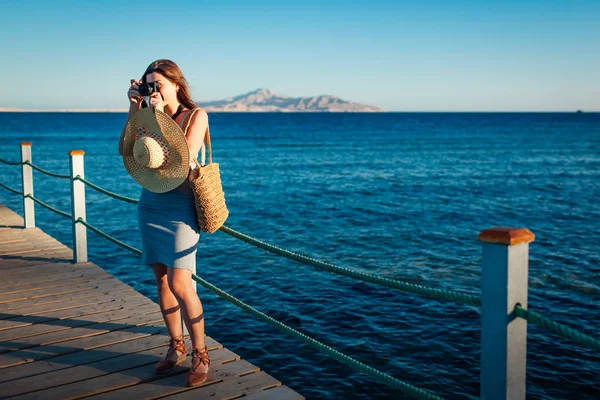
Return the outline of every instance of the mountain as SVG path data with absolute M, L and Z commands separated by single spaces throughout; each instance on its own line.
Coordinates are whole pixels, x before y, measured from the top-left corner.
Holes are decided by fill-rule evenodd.
M 225 111 L 238 112 L 272 112 L 276 111 L 283 112 L 384 112 L 385 110 L 375 106 L 367 105 L 346 101 L 334 96 L 326 95 L 307 97 L 290 97 L 278 95 L 267 89 L 261 88 L 242 95 L 221 100 L 205 102 L 200 104 L 206 111 L 214 111 L 221 112 Z

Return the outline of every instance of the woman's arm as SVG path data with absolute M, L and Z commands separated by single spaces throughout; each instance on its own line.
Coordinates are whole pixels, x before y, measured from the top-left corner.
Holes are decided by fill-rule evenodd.
M 208 117 L 207 112 L 201 109 L 196 111 L 192 117 L 186 136 L 186 140 L 188 144 L 189 149 L 191 157 L 195 157 L 200 150 L 202 146 L 205 139 L 205 134 L 208 127 Z

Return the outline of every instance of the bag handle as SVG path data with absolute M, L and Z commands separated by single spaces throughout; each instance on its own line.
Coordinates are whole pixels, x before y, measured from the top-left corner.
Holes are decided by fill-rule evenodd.
M 201 110 L 201 108 L 197 107 L 189 112 L 184 122 L 184 134 L 187 135 L 188 128 L 192 118 L 196 111 Z M 204 139 L 204 143 L 208 144 L 209 158 L 209 164 L 212 163 L 212 151 L 210 137 L 209 126 L 207 126 Z M 202 160 L 204 165 L 205 148 L 203 146 L 202 151 Z M 199 168 L 200 166 L 198 160 L 194 157 L 193 159 Z

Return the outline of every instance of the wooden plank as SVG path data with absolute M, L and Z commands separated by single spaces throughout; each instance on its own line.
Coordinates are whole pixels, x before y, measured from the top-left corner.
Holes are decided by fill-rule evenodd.
M 14 228 L 0 231 L 0 243 L 10 240 L 15 239 L 29 238 L 52 239 L 57 242 L 61 242 L 60 241 L 42 230 L 36 227 L 37 228 L 24 229 L 26 228 Z
M 208 397 L 203 397 L 207 392 L 211 393 L 211 389 L 205 390 L 221 382 L 227 383 L 231 383 L 233 379 L 246 374 L 251 374 L 260 372 L 260 368 L 242 359 L 236 361 L 210 366 L 207 380 L 201 385 L 194 387 L 187 387 L 185 381 L 186 373 L 181 377 L 177 377 L 171 378 L 172 382 L 168 386 L 174 387 L 172 391 L 169 395 L 160 398 L 171 399 L 185 399 L 212 398 L 209 393 Z M 166 382 L 161 383 L 166 386 Z
M 123 397 L 112 397 L 108 392 L 159 379 L 163 380 L 163 384 L 165 384 L 165 380 L 162 375 L 155 374 L 153 364 L 159 359 L 156 359 L 147 365 L 79 382 L 73 384 L 65 385 L 45 390 L 43 395 L 47 398 L 71 399 L 106 393 L 104 397 L 123 399 Z M 220 379 L 227 376 L 238 375 L 243 372 L 258 370 L 257 367 L 243 360 L 233 362 L 225 363 L 215 365 L 211 372 L 213 376 L 217 376 Z M 186 390 L 185 380 L 187 368 L 179 366 L 176 373 L 173 372 L 169 374 L 175 383 L 170 383 L 176 388 L 180 386 Z M 39 393 L 32 393 L 13 397 L 14 400 L 38 399 Z M 190 362 L 189 357 L 186 363 Z M 135 398 L 140 397 L 137 394 Z
M 266 389 L 243 397 L 244 400 L 304 400 L 305 398 L 298 393 L 294 391 L 290 388 L 286 386 L 280 386 L 272 388 Z
M 189 355 L 187 360 L 175 370 L 170 373 L 162 375 L 156 375 L 149 380 L 98 395 L 98 400 L 105 399 L 122 399 L 136 397 L 147 399 L 152 398 L 156 398 L 180 392 L 192 388 L 188 388 L 185 383 L 185 378 L 191 367 L 191 355 Z M 216 382 L 223 378 L 227 379 L 226 372 L 232 373 L 235 368 L 239 369 L 242 364 L 247 371 L 251 364 L 243 362 L 232 367 L 229 364 L 240 361 L 240 357 L 236 354 L 225 348 L 212 351 L 209 348 L 209 352 L 211 359 L 211 371 L 204 385 Z M 225 375 L 219 379 L 213 370 L 218 370 Z M 159 359 L 165 358 L 162 355 Z
M 66 279 L 78 277 L 93 277 L 97 278 L 103 275 L 107 277 L 113 276 L 101 268 L 93 268 L 88 270 L 76 269 L 72 269 L 65 272 L 46 275 L 37 275 L 30 276 L 27 274 L 21 274 L 17 277 L 7 277 L 3 274 L 3 278 L 0 282 L 0 291 L 6 290 L 6 288 L 26 287 L 26 286 L 31 285 L 46 284 L 50 282 L 57 282 Z
M 107 398 L 192 398 L 231 399 L 241 397 L 260 399 L 303 399 L 303 397 L 257 367 L 243 360 L 207 335 L 205 339 L 211 353 L 212 363 L 208 380 L 201 387 L 189 388 L 184 384 L 191 362 L 191 354 L 184 364 L 168 374 L 155 374 L 153 366 L 167 351 L 168 334 L 159 306 L 93 263 L 73 264 L 73 250 L 38 228 L 23 229 L 23 218 L 0 203 L 0 272 L 4 278 L 0 285 L 0 370 L 0 397 L 22 398 L 78 398 L 92 396 Z
M 40 253 L 46 252 L 49 253 L 63 251 L 73 251 L 68 247 L 60 242 L 56 242 L 56 243 L 46 246 L 38 248 L 34 248 L 30 249 Z M 26 249 L 14 249 L 0 252 L 0 256 L 4 257 L 25 252 Z
M 23 254 L 9 255 L 0 254 L 0 265 L 6 261 L 4 260 L 13 261 L 34 261 L 57 262 L 73 262 L 72 251 L 68 252 L 64 250 L 44 250 L 43 252 L 39 252 L 27 254 Z
M 24 242 L 28 240 L 29 239 L 21 238 L 14 238 L 14 235 L 10 235 L 6 237 L 8 238 L 6 239 L 4 239 L 0 238 L 0 244 L 11 243 Z
M 50 273 L 14 274 L 4 274 L 1 269 L 0 272 L 4 279 L 0 283 L 0 289 L 6 290 L 12 286 L 18 286 L 39 284 L 40 285 L 45 284 L 45 282 L 54 282 L 59 281 L 62 279 L 68 279 L 80 277 L 84 277 L 87 275 L 96 277 L 102 279 L 99 275 L 103 274 L 107 277 L 113 276 L 103 269 L 98 267 L 90 268 L 82 268 L 77 267 L 73 268 L 66 268 L 55 270 L 54 273 Z
M 37 256 L 49 254 L 72 254 L 72 250 L 63 245 L 57 245 L 41 248 L 28 248 L 24 249 L 12 250 L 0 253 L 1 256 L 6 258 L 6 256 L 17 256 L 22 255 L 29 256 L 33 255 Z
M 33 331 L 29 329 L 34 325 L 47 324 L 54 320 L 81 318 L 87 315 L 119 309 L 136 307 L 140 305 L 149 304 L 155 304 L 149 299 L 143 296 L 138 296 L 131 298 L 121 298 L 106 302 L 96 303 L 85 306 L 75 307 L 52 311 L 48 311 L 43 314 L 29 315 L 0 321 L 0 340 L 4 340 L 3 334 L 8 330 L 23 329 L 27 329 L 28 335 Z
M 9 225 L 10 227 L 15 226 L 18 228 L 23 228 L 24 224 L 23 218 L 19 214 L 15 213 L 10 209 L 6 208 L 0 211 L 0 220 L 3 226 Z
M 30 248 L 35 249 L 52 248 L 56 247 L 69 248 L 64 244 L 51 237 L 41 238 L 24 238 L 15 240 L 0 242 L 0 254 L 7 254 L 6 252 Z
M 9 240 L 13 238 L 19 239 L 22 238 L 50 238 L 58 242 L 60 241 L 37 227 L 35 228 L 30 228 L 26 229 L 21 227 L 16 227 L 14 228 L 0 231 L 0 241 Z
M 127 354 L 131 354 L 153 348 L 158 347 L 166 346 L 165 342 L 169 337 L 165 327 L 162 333 L 144 336 L 134 337 L 129 340 L 113 344 L 109 344 L 92 349 L 87 349 L 82 351 L 69 353 L 44 360 L 36 361 L 31 363 L 4 369 L 0 375 L 0 383 L 9 382 L 15 380 L 43 374 L 55 371 L 64 370 L 76 366 L 95 362 Z M 189 336 L 184 338 L 189 342 Z
M 269 388 L 280 386 L 281 382 L 264 372 L 260 371 L 238 376 L 228 377 L 217 383 L 212 385 L 198 387 L 177 396 L 177 399 L 196 399 L 200 398 L 209 399 L 232 399 L 244 396 L 246 394 L 251 394 Z
M 56 356 L 79 351 L 121 341 L 129 340 L 134 337 L 144 336 L 163 332 L 164 328 L 153 324 L 164 324 L 163 318 L 160 312 L 131 317 L 120 321 L 100 324 L 101 331 L 94 331 L 86 330 L 83 335 L 73 336 L 57 345 L 50 345 L 50 343 L 42 343 L 38 346 L 16 351 L 6 354 L 0 354 L 0 369 L 9 367 L 15 365 L 41 360 Z M 73 330 L 84 330 L 87 328 L 75 328 Z
M 32 260 L 41 259 L 47 259 L 52 258 L 53 254 L 60 253 L 67 251 L 73 251 L 67 247 L 63 245 L 58 246 L 51 246 L 58 248 L 46 249 L 35 249 L 39 252 L 35 254 L 26 255 L 30 257 L 20 256 L 17 254 L 9 254 L 9 252 L 4 252 L 0 253 L 0 258 L 9 261 L 13 260 L 26 259 Z
M 44 360 L 37 361 L 27 364 L 16 366 L 2 370 L 2 374 L 0 374 L 0 383 L 12 381 L 18 379 L 35 376 L 54 371 L 64 370 L 75 366 L 93 363 L 112 358 L 136 353 L 158 347 L 163 349 L 163 353 L 159 354 L 160 359 L 164 359 L 167 349 L 168 333 L 163 323 L 161 333 L 145 336 L 133 337 L 128 340 L 112 344 L 103 345 L 92 349 L 87 349 L 83 351 L 74 352 Z M 223 346 L 212 338 L 205 336 L 205 343 L 209 351 L 223 348 Z M 190 336 L 184 336 L 186 342 L 190 343 Z
M 110 285 L 100 285 L 92 289 L 69 293 L 62 293 L 50 296 L 37 298 L 1 304 L 1 309 L 5 312 L 11 312 L 15 313 L 21 309 L 43 304 L 56 303 L 78 299 L 93 297 L 102 294 L 108 294 L 114 291 L 122 291 L 126 289 L 135 290 L 122 282 L 117 282 Z
M 123 329 L 129 326 L 124 320 L 142 316 L 152 313 L 154 318 L 158 312 L 160 316 L 160 309 L 157 303 L 146 303 L 136 307 L 116 309 L 64 320 L 55 320 L 45 324 L 38 324 L 21 328 L 0 331 L 0 354 L 38 346 L 45 346 L 82 337 L 96 335 L 119 329 Z
M 0 288 L 2 288 L 13 285 L 18 285 L 39 282 L 43 282 L 57 280 L 67 278 L 71 275 L 96 274 L 100 271 L 109 274 L 105 269 L 93 264 L 82 266 L 75 264 L 69 265 L 65 263 L 62 267 L 56 268 L 53 273 L 46 272 L 46 269 L 50 269 L 54 266 L 49 265 L 42 269 L 38 269 L 35 273 L 19 273 L 15 272 L 11 273 L 7 270 L 5 271 L 0 268 L 0 272 L 3 278 L 0 284 Z
M 39 228 L 38 227 L 34 228 L 27 229 L 20 227 L 16 227 L 11 229 L 10 228 L 2 231 L 0 231 L 0 240 L 9 240 L 12 238 L 18 238 L 39 237 L 46 237 L 51 236 L 46 233 Z
M 39 243 L 36 241 L 35 243 L 27 242 L 22 242 L 18 245 L 8 246 L 0 248 L 0 256 L 4 257 L 17 255 L 24 254 L 28 255 L 28 254 L 44 252 L 71 251 L 68 247 L 60 243 Z
M 48 234 L 42 230 L 42 229 L 38 227 L 28 228 L 27 229 L 22 225 L 15 224 L 16 221 L 8 222 L 2 222 L 2 212 L 0 209 L 0 226 L 8 226 L 11 228 L 7 228 L 16 233 L 37 233 Z
M 43 315 L 50 312 L 66 309 L 84 307 L 93 304 L 97 304 L 129 298 L 144 297 L 141 293 L 126 288 L 122 290 L 113 290 L 108 293 L 89 297 L 65 301 L 38 304 L 33 306 L 20 308 L 18 313 L 11 314 L 7 313 L 4 314 L 0 313 L 0 321 L 13 319 L 31 315 Z
M 94 274 L 85 274 L 77 273 L 58 280 L 40 281 L 28 283 L 24 282 L 18 285 L 14 285 L 0 288 L 0 296 L 3 296 L 11 294 L 24 293 L 30 293 L 34 291 L 38 291 L 44 289 L 49 289 L 75 285 L 87 283 L 99 283 L 105 280 L 116 279 L 115 277 L 101 270 L 96 270 Z
M 8 397 L 45 390 L 64 385 L 72 384 L 76 386 L 78 382 L 102 377 L 108 375 L 126 371 L 133 368 L 144 367 L 152 370 L 155 363 L 164 358 L 166 346 L 162 346 L 148 349 L 134 354 L 125 354 L 100 361 L 39 375 L 33 379 L 27 378 L 9 382 L 5 384 L 0 384 L 0 391 L 3 397 Z M 209 352 L 217 363 L 239 359 L 237 355 L 226 349 L 221 348 Z M 171 374 L 185 372 L 189 367 L 178 366 Z M 124 393 L 122 398 L 133 398 L 143 396 L 142 392 L 138 391 L 135 396 L 130 396 L 130 393 Z M 167 337 L 162 336 L 163 342 Z M 138 385 L 131 388 L 138 388 Z
M 71 261 L 63 262 L 48 262 L 48 260 L 38 261 L 24 261 L 18 266 L 4 268 L 1 259 L 0 261 L 0 271 L 2 272 L 2 276 L 12 279 L 16 279 L 25 276 L 30 276 L 34 275 L 39 276 L 45 276 L 60 272 L 73 271 L 79 270 L 84 271 L 90 269 L 102 269 L 93 263 L 84 263 L 76 264 Z
M 52 236 L 42 232 L 40 233 L 34 233 L 26 232 L 22 234 L 15 230 L 11 232 L 0 233 L 0 249 L 3 250 L 6 248 L 9 248 L 14 245 L 19 245 L 19 243 L 28 243 L 32 245 L 36 245 L 39 247 L 45 245 L 61 245 L 67 247 L 66 245 Z
M 18 238 L 23 237 L 39 237 L 44 236 L 49 237 L 53 237 L 38 227 L 26 229 L 22 227 L 13 227 L 12 229 L 8 229 L 0 232 L 0 240 L 12 237 Z M 58 240 L 55 237 L 54 240 Z
M 0 265 L 2 265 L 6 262 L 10 264 L 6 264 L 6 268 L 8 268 L 12 265 L 18 265 L 26 262 L 39 261 L 47 263 L 73 263 L 73 256 L 62 251 L 59 252 L 50 252 L 42 254 L 16 255 L 4 255 L 0 254 Z
M 43 288 L 38 290 L 33 290 L 24 293 L 20 292 L 18 293 L 0 294 L 0 304 L 26 300 L 43 297 L 54 296 L 52 295 L 71 293 L 81 291 L 89 290 L 103 286 L 107 286 L 111 284 L 118 284 L 122 283 L 115 277 L 109 279 L 98 281 L 91 281 L 67 287 L 50 288 L 48 289 Z

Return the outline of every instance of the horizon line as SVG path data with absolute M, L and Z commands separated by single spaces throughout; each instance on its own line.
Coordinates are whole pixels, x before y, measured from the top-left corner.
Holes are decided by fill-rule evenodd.
M 364 111 L 321 111 L 317 110 L 303 111 L 287 111 L 283 110 L 273 111 L 230 111 L 226 110 L 210 111 L 210 107 L 204 108 L 209 113 L 213 112 L 222 113 L 290 113 L 299 114 L 322 113 L 360 113 L 369 114 L 373 113 L 377 114 L 394 113 L 600 113 L 600 110 L 585 110 L 581 109 L 569 110 L 410 110 Z M 53 109 L 45 110 L 35 109 L 31 110 L 14 108 L 0 108 L 0 113 L 129 113 L 129 108 L 85 109 Z

